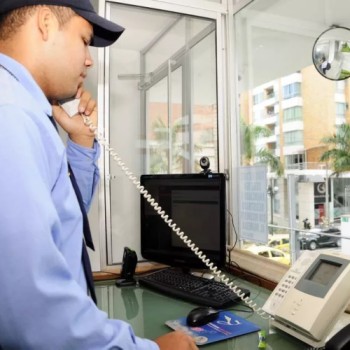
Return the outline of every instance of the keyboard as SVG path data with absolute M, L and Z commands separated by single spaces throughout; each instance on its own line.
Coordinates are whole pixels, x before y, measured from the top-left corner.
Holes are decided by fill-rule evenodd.
M 223 283 L 192 275 L 176 269 L 168 268 L 151 273 L 147 275 L 138 277 L 138 281 L 140 285 L 156 290 L 170 296 L 174 297 L 200 305 L 206 306 L 210 306 L 214 308 L 220 309 L 229 307 L 241 300 L 230 288 Z M 246 297 L 250 295 L 250 291 L 245 288 L 240 288 Z

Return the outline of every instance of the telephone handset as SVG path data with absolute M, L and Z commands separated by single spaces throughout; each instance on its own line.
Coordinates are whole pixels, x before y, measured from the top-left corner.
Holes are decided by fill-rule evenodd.
M 65 111 L 68 115 L 68 116 L 72 117 L 75 115 L 79 114 L 78 109 L 80 101 L 80 99 L 72 98 L 70 99 L 62 100 L 60 101 L 60 105 Z
M 70 117 L 80 114 L 83 119 L 86 126 L 94 133 L 96 138 L 101 145 L 105 147 L 105 150 L 109 152 L 111 156 L 117 163 L 121 169 L 138 190 L 142 196 L 146 199 L 153 208 L 164 221 L 173 231 L 211 271 L 214 274 L 218 277 L 220 281 L 227 285 L 236 295 L 259 315 L 263 318 L 267 319 L 271 317 L 265 313 L 262 308 L 258 307 L 254 301 L 245 296 L 245 294 L 216 267 L 199 249 L 172 220 L 155 200 L 141 184 L 137 178 L 125 165 L 117 153 L 109 144 L 102 134 L 98 133 L 97 127 L 92 122 L 90 118 L 78 112 L 79 99 L 71 99 L 60 103 L 61 107 L 65 110 Z

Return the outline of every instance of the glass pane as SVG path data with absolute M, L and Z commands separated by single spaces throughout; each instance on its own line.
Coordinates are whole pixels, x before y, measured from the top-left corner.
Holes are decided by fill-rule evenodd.
M 110 10 L 112 20 L 127 28 L 119 40 L 109 50 L 109 63 L 108 67 L 109 81 L 109 142 L 137 178 L 146 173 L 170 173 L 199 172 L 198 166 L 199 158 L 204 155 L 210 156 L 212 170 L 217 169 L 218 158 L 216 142 L 217 138 L 215 34 L 215 21 L 179 14 L 113 3 Z M 107 215 L 108 263 L 121 262 L 124 246 L 132 247 L 140 257 L 140 237 L 134 232 L 139 232 L 139 194 L 115 161 L 106 154 L 107 160 L 105 170 L 110 176 L 106 178 L 107 198 Z M 206 91 L 209 85 L 210 89 L 206 100 L 200 99 L 201 91 Z M 199 147 L 208 155 L 198 151 Z
M 323 22 L 325 17 L 329 18 L 350 10 L 348 2 L 340 2 L 337 9 L 319 5 L 320 1 L 311 1 L 304 7 L 304 2 L 256 0 L 235 15 L 235 33 L 237 42 L 236 59 L 238 63 L 239 113 L 241 120 L 241 165 L 251 166 L 261 163 L 267 164 L 267 180 L 266 199 L 268 206 L 269 242 L 259 244 L 276 248 L 283 252 L 290 249 L 281 239 L 293 232 L 284 228 L 291 227 L 298 232 L 306 235 L 305 242 L 300 237 L 296 241 L 296 249 L 325 249 L 330 247 L 340 249 L 339 239 L 329 239 L 326 235 L 329 229 L 340 230 L 340 216 L 349 212 L 349 188 L 350 153 L 348 128 L 349 108 L 349 81 L 336 82 L 323 78 L 315 68 L 312 62 L 312 50 L 315 39 L 328 27 Z M 258 243 L 246 240 L 244 247 L 256 246 Z M 303 27 L 310 30 L 298 30 L 296 23 L 303 23 Z M 334 148 L 340 150 L 330 154 L 326 151 Z M 312 245 L 314 234 L 320 234 Z M 337 178 L 336 173 L 342 174 Z
M 211 170 L 216 170 L 218 161 L 217 136 L 217 99 L 216 72 L 215 24 L 211 21 L 182 15 L 170 20 L 169 24 L 157 35 L 158 41 L 149 46 L 144 52 L 145 71 L 144 76 L 148 77 L 148 81 L 143 85 L 146 96 L 146 103 L 147 145 L 153 149 L 148 151 L 147 172 L 154 173 L 169 173 L 200 172 L 199 159 L 203 156 L 208 156 L 211 162 Z

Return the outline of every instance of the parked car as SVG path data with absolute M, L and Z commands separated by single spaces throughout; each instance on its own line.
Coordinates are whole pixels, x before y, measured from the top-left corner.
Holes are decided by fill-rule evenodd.
M 268 245 L 269 247 L 278 249 L 283 251 L 287 253 L 289 253 L 290 249 L 289 242 L 290 242 L 290 238 L 288 234 L 277 234 L 269 237 Z
M 249 251 L 254 254 L 262 256 L 288 265 L 290 264 L 290 255 L 278 249 L 266 246 L 260 245 L 262 246 L 252 246 L 246 249 Z
M 300 249 L 305 249 L 314 250 L 318 248 L 325 247 L 341 247 L 341 238 L 323 235 L 323 233 L 327 233 L 336 235 L 340 235 L 341 231 L 335 227 L 330 227 L 332 228 L 324 229 L 316 228 L 312 229 L 307 233 L 304 232 L 299 234 Z

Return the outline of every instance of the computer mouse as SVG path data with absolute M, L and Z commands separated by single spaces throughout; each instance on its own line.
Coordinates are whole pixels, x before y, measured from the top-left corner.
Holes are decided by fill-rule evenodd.
M 220 311 L 215 309 L 211 307 L 198 307 L 192 310 L 191 310 L 187 316 L 187 325 L 191 327 L 201 326 L 213 321 L 217 319 L 219 315 Z

